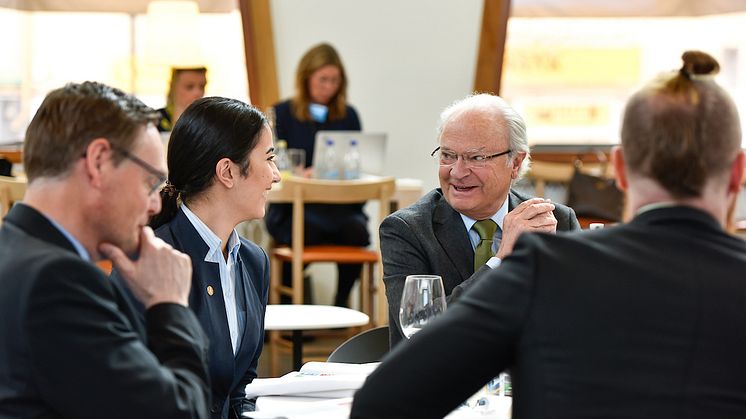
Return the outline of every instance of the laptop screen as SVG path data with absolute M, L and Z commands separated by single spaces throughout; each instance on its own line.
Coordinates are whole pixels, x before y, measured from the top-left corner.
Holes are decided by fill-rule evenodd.
M 315 138 L 313 161 L 315 165 L 321 159 L 321 155 L 325 148 L 325 143 L 327 139 L 333 140 L 336 153 L 338 158 L 342 159 L 350 145 L 351 140 L 357 140 L 359 152 L 361 157 L 361 170 L 363 174 L 379 175 L 383 175 L 385 171 L 384 163 L 385 157 L 387 135 L 384 133 L 369 133 L 358 131 L 318 131 Z

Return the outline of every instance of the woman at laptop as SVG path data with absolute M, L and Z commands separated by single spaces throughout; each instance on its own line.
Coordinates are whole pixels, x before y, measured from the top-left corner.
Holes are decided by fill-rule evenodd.
M 212 419 L 239 419 L 244 411 L 253 411 L 253 403 L 245 398 L 245 386 L 257 376 L 256 370 L 264 339 L 264 319 L 269 287 L 269 260 L 262 248 L 238 235 L 235 228 L 241 222 L 264 217 L 267 193 L 281 178 L 275 164 L 271 130 L 265 116 L 255 108 L 238 100 L 207 96 L 192 103 L 175 124 L 168 151 L 168 181 L 161 192 L 162 211 L 149 221 L 157 236 L 191 258 L 193 270 L 189 303 L 210 340 L 209 353 L 209 369 L 213 401 L 209 407 Z M 115 271 L 112 276 L 115 282 L 123 283 Z M 129 293 L 135 306 L 141 306 Z
M 313 167 L 314 145 L 316 133 L 321 130 L 362 130 L 356 110 L 346 102 L 347 80 L 343 64 L 336 50 L 330 44 L 322 43 L 311 48 L 301 59 L 296 72 L 295 83 L 295 96 L 272 107 L 277 138 L 286 140 L 289 148 L 305 149 L 307 167 Z M 330 244 L 360 246 L 366 246 L 370 243 L 367 229 L 367 219 L 360 204 L 344 205 L 330 205 L 312 204 L 305 207 L 305 229 L 306 245 Z M 290 204 L 271 204 L 265 220 L 269 232 L 278 244 L 290 244 L 292 233 L 292 210 Z M 338 285 L 334 305 L 346 306 L 352 288 L 361 271 L 361 265 L 338 265 Z M 289 285 L 291 270 L 287 263 L 283 268 L 284 282 Z

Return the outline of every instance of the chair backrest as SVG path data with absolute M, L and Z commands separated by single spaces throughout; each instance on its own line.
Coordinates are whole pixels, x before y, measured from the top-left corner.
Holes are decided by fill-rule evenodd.
M 1 220 L 7 213 L 14 202 L 23 200 L 26 189 L 26 181 L 17 179 L 12 177 L 0 176 L 0 224 Z
M 535 189 L 535 195 L 538 197 L 544 197 L 545 193 L 545 187 L 547 182 L 564 184 L 565 186 L 570 182 L 576 167 L 571 163 L 536 161 L 532 161 L 530 170 L 527 175 L 529 179 L 533 180 Z M 604 163 L 585 163 L 582 167 L 582 172 L 610 178 L 614 178 L 612 165 Z
M 389 351 L 389 335 L 388 326 L 381 326 L 360 333 L 350 338 L 335 349 L 328 358 L 326 362 L 357 363 L 361 363 L 378 362 Z
M 379 200 L 379 223 L 388 215 L 390 208 L 390 201 L 395 189 L 395 179 L 391 177 L 379 177 L 345 181 L 314 179 L 295 177 L 290 177 L 282 182 L 283 195 L 290 197 L 293 207 L 292 230 L 292 246 L 294 254 L 302 251 L 304 240 L 304 205 L 308 203 L 340 204 L 363 203 L 369 200 Z

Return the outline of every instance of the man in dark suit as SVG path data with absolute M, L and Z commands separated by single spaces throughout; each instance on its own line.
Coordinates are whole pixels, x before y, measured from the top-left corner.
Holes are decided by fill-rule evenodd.
M 399 321 L 399 309 L 406 276 L 414 274 L 436 274 L 442 277 L 449 303 L 500 264 L 501 260 L 511 252 L 517 237 L 524 231 L 552 232 L 581 229 L 572 209 L 540 198 L 527 198 L 510 189 L 511 185 L 527 171 L 529 163 L 529 149 L 524 121 L 505 101 L 495 95 L 481 94 L 470 96 L 451 105 L 441 114 L 438 132 L 439 147 L 432 154 L 438 158 L 440 187 L 432 191 L 410 207 L 398 211 L 385 219 L 380 228 L 380 239 L 384 270 L 384 279 L 389 309 L 390 343 L 392 347 L 404 338 Z M 480 239 L 479 226 L 487 221 L 492 227 L 486 241 Z M 480 253 L 480 240 L 485 250 Z
M 99 83 L 71 84 L 49 93 L 29 125 L 24 146 L 24 164 L 29 182 L 24 200 L 12 208 L 0 228 L 0 418 L 208 418 L 209 391 L 206 361 L 207 341 L 197 320 L 187 306 L 191 275 L 190 259 L 156 238 L 146 224 L 149 217 L 160 210 L 161 205 L 157 190 L 166 176 L 162 146 L 155 125 L 158 115 L 134 97 Z M 147 309 L 145 327 L 140 326 L 120 290 L 92 262 L 108 257 Z
M 725 231 L 728 210 L 740 189 L 744 166 L 738 113 L 731 99 L 707 74 L 717 68 L 717 63 L 705 53 L 687 52 L 681 72 L 661 78 L 631 98 L 626 107 L 622 131 L 622 146 L 612 151 L 618 186 L 625 190 L 632 220 L 616 227 L 563 235 L 529 234 L 520 237 L 512 254 L 498 268 L 469 290 L 446 313 L 388 356 L 355 396 L 351 418 L 442 417 L 499 372 L 509 368 L 513 379 L 513 418 L 567 417 L 606 418 L 746 418 L 746 357 L 742 354 L 746 343 L 746 243 Z

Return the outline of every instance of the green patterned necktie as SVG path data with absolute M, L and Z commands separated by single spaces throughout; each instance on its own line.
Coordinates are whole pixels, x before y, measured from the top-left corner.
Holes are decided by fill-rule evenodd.
M 474 266 L 476 271 L 490 259 L 494 254 L 492 250 L 493 238 L 498 226 L 494 221 L 490 219 L 477 221 L 472 228 L 478 233 L 480 240 L 475 249 Z

